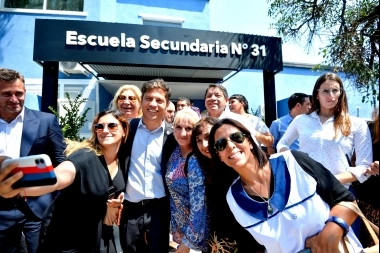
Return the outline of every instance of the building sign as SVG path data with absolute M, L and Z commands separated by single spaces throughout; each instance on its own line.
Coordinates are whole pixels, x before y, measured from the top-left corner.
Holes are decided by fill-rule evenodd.
M 153 26 L 85 21 L 63 20 L 53 20 L 37 19 L 35 24 L 34 61 L 71 61 L 87 63 L 101 63 L 133 65 L 146 65 L 230 69 L 260 69 L 276 71 L 282 69 L 281 38 L 210 31 Z
M 221 56 L 230 54 L 231 55 L 242 55 L 242 50 L 251 50 L 251 55 L 256 57 L 261 55 L 265 57 L 266 55 L 265 45 L 261 45 L 254 44 L 250 46 L 248 44 L 236 43 L 233 42 L 229 45 L 221 44 L 218 40 L 213 43 L 200 43 L 200 39 L 195 39 L 195 41 L 190 43 L 187 41 L 175 41 L 151 39 L 148 35 L 142 35 L 139 40 L 139 48 L 144 49 L 162 50 L 176 52 L 189 52 L 205 54 L 211 54 L 213 53 Z M 119 37 L 113 36 L 115 37 L 103 36 L 78 34 L 78 31 L 66 31 L 66 45 L 85 46 L 85 45 L 107 47 L 136 48 L 136 40 L 131 37 L 126 37 L 126 33 L 121 33 Z

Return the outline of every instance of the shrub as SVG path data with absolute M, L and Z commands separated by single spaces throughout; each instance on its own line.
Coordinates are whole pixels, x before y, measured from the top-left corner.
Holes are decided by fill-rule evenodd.
M 80 130 L 84 125 L 86 121 L 86 117 L 87 113 L 91 108 L 87 108 L 81 113 L 79 112 L 79 108 L 81 104 L 86 102 L 87 100 L 86 98 L 82 98 L 82 94 L 78 94 L 74 100 L 71 99 L 69 93 L 65 93 L 66 97 L 68 100 L 69 106 L 63 105 L 64 110 L 65 109 L 66 113 L 64 116 L 60 116 L 58 112 L 51 106 L 47 107 L 56 115 L 59 120 L 59 124 L 62 130 L 63 136 L 68 139 L 76 141 L 81 141 L 85 138 L 80 138 Z

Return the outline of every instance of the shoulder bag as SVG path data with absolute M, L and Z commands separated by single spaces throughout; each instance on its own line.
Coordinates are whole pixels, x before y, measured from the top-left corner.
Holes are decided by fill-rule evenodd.
M 359 215 L 362 219 L 374 242 L 375 244 L 376 245 L 363 249 L 363 252 L 368 253 L 379 253 L 379 240 L 377 236 L 379 233 L 379 228 L 365 217 L 359 208 L 356 203 L 350 202 L 341 202 L 337 204 L 340 205 L 347 207 Z M 350 241 L 348 239 L 346 235 L 342 240 L 342 245 L 341 252 L 344 253 L 354 253 L 353 248 L 351 245 Z

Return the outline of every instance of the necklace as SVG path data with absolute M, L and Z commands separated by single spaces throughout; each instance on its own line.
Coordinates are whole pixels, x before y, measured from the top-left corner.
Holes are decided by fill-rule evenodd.
M 330 116 L 325 116 L 321 114 L 319 114 L 319 116 L 326 120 L 332 117 L 332 115 Z
M 264 198 L 255 190 L 241 177 L 240 177 L 244 184 L 246 185 L 260 197 L 263 201 L 267 203 L 267 213 L 270 215 L 274 214 L 273 213 L 273 208 L 270 203 L 269 200 L 269 191 L 268 194 L 268 200 L 267 200 Z M 266 178 L 264 169 L 263 168 L 264 181 L 264 185 L 267 190 L 266 180 L 264 179 Z M 261 183 L 260 185 L 260 193 L 261 191 Z

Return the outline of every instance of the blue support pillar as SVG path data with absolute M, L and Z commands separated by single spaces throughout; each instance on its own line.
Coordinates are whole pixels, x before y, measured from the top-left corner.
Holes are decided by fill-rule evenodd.
M 271 71 L 267 71 L 265 70 L 263 71 L 264 91 L 265 115 L 265 122 L 268 127 L 271 125 L 272 121 L 276 120 L 277 116 L 276 107 L 276 103 L 275 82 L 275 73 Z

